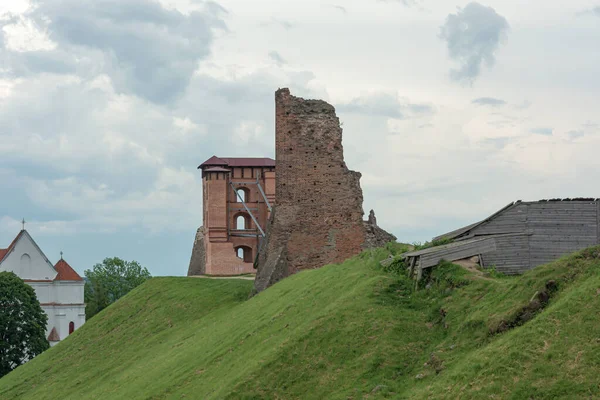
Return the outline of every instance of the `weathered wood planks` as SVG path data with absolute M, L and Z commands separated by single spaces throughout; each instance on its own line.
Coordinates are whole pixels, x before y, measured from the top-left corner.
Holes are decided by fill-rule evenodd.
M 467 258 L 479 255 L 477 254 L 492 252 L 496 250 L 496 238 L 490 237 L 482 240 L 478 240 L 466 242 L 460 242 L 461 246 L 456 246 L 445 248 L 441 248 L 436 251 L 424 254 L 420 256 L 420 268 L 428 268 L 437 265 L 441 260 L 454 261 Z
M 566 254 L 600 243 L 600 201 L 578 200 L 577 201 L 527 202 L 517 202 L 513 203 L 479 223 L 451 232 L 456 234 L 455 240 L 466 238 L 470 241 L 483 237 L 496 237 L 496 250 L 483 252 L 486 267 L 493 266 L 505 273 L 521 273 L 540 264 L 546 263 Z M 513 234 L 513 236 L 502 236 L 507 234 Z

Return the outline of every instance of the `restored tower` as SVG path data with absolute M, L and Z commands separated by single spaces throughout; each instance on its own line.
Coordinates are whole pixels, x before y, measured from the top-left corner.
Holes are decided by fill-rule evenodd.
M 275 160 L 268 158 L 221 158 L 213 156 L 198 167 L 202 172 L 203 196 L 203 225 L 197 232 L 189 268 L 188 275 L 235 275 L 256 272 L 253 263 L 265 232 L 265 228 L 275 201 Z

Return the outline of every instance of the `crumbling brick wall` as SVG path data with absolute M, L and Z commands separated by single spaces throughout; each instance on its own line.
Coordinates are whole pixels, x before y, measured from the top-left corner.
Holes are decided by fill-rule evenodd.
M 363 245 L 364 248 L 372 248 L 381 247 L 385 245 L 390 242 L 396 241 L 398 239 L 396 237 L 378 226 L 374 211 L 370 210 L 369 216 L 367 221 L 364 221 L 364 226 L 366 233 L 365 243 Z
M 259 253 L 255 289 L 261 291 L 283 278 L 300 270 L 317 268 L 327 264 L 340 262 L 361 252 L 366 241 L 366 233 L 363 221 L 363 197 L 359 182 L 361 174 L 348 169 L 344 161 L 342 142 L 342 131 L 333 106 L 321 100 L 306 100 L 291 95 L 288 89 L 280 89 L 275 93 L 276 107 L 276 189 L 277 203 L 267 228 L 267 238 Z
M 204 240 L 204 229 L 205 228 L 201 227 L 197 230 L 195 238 L 187 276 L 201 275 L 206 273 L 206 252 Z

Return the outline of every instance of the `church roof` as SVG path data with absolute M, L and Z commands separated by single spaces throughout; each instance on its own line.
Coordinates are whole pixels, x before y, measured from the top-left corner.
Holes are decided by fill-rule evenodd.
M 215 167 L 213 166 L 228 167 L 275 167 L 276 163 L 274 159 L 266 157 L 248 158 L 233 158 L 229 157 L 225 158 L 221 158 L 213 156 L 197 167 L 200 169 L 208 166 Z
M 65 260 L 61 258 L 54 267 L 58 273 L 55 280 L 62 281 L 82 281 L 83 279 Z
M 34 240 L 30 236 L 27 231 L 23 229 L 19 233 L 6 249 L 0 249 L 0 264 L 5 260 L 22 237 L 26 235 L 31 241 L 31 243 L 35 246 L 50 268 L 57 273 L 53 280 L 62 281 L 83 281 L 83 279 L 62 257 L 62 251 L 61 254 L 61 259 L 54 265 L 50 262 Z M 28 282 L 52 282 L 52 280 L 42 279 L 43 280 L 27 279 Z
M 57 332 L 55 327 L 53 327 L 47 339 L 51 342 L 56 342 L 60 341 L 60 338 Z
M 25 230 L 21 230 L 20 232 L 6 249 L 0 249 L 0 263 L 2 262 L 6 255 L 10 252 L 17 242 L 20 237 L 25 233 Z

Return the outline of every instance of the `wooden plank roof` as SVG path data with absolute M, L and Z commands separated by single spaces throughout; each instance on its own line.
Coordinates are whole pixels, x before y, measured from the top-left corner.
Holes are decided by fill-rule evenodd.
M 463 235 L 485 223 L 488 222 L 510 208 L 519 204 L 555 203 L 562 202 L 574 202 L 572 203 L 581 202 L 587 203 L 594 202 L 600 202 L 600 198 L 589 198 L 579 197 L 577 198 L 566 198 L 544 199 L 536 201 L 525 201 L 519 200 L 512 202 L 488 217 L 480 221 L 441 235 L 433 238 L 433 241 L 444 239 L 455 239 Z
M 476 243 L 488 239 L 488 237 L 480 237 L 466 240 L 432 247 L 421 250 L 413 251 L 401 254 L 402 258 L 420 256 L 438 252 L 442 252 L 470 244 Z
M 433 238 L 433 241 L 444 239 L 454 239 L 460 236 L 489 221 L 508 209 L 521 202 L 520 200 L 518 201 L 512 202 L 488 217 L 480 221 L 470 225 L 464 227 Z
M 419 269 L 428 268 L 437 265 L 441 260 L 454 261 L 492 252 L 496 250 L 496 239 L 503 237 L 528 235 L 528 233 L 511 233 L 509 234 L 504 234 L 488 235 L 459 241 L 444 245 L 437 246 L 417 251 L 408 252 L 401 255 L 404 258 L 419 258 Z

